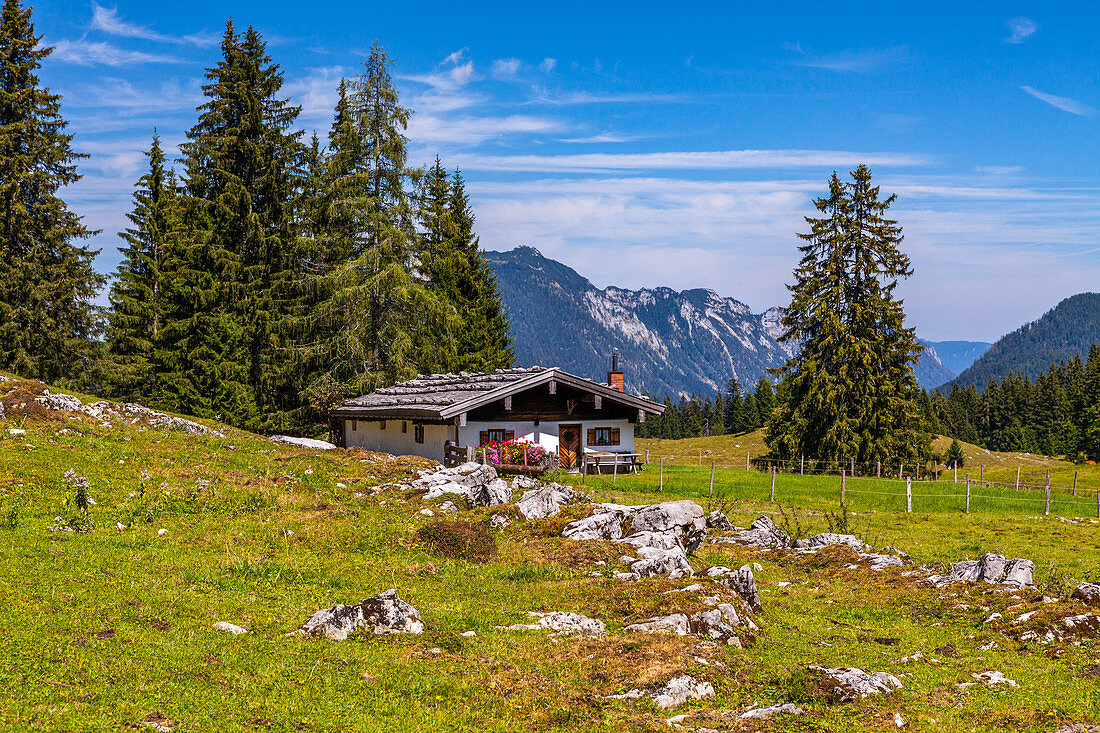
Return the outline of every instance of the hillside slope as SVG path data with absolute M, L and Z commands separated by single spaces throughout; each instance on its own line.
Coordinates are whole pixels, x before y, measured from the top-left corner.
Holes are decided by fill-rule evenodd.
M 523 365 L 554 365 L 586 377 L 603 380 L 613 348 L 621 351 L 629 390 L 661 397 L 686 393 L 709 393 L 723 388 L 729 377 L 736 377 L 744 387 L 752 386 L 771 368 L 781 366 L 794 351 L 794 344 L 780 344 L 776 339 L 782 332 L 777 307 L 755 315 L 747 305 L 704 288 L 676 291 L 666 287 L 635 290 L 610 287 L 601 290 L 571 268 L 528 247 L 519 247 L 508 252 L 484 252 L 486 260 L 495 270 L 503 300 L 510 312 L 512 337 L 518 362 Z M 915 371 L 920 385 L 933 388 L 956 375 L 943 366 L 934 348 L 926 351 Z
M 982 389 L 993 378 L 1001 380 L 1012 371 L 1033 378 L 1057 361 L 1071 359 L 1076 355 L 1086 355 L 1091 345 L 1100 342 L 1100 293 L 1084 293 L 1068 297 L 1038 319 L 1004 336 L 996 342 L 971 366 L 954 380 L 942 386 L 948 390 L 954 383 L 963 386 L 974 385 Z

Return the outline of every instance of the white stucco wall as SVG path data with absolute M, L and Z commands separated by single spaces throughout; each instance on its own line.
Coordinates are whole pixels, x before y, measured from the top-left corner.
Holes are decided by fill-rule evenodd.
M 383 431 L 380 421 L 345 420 L 345 439 L 347 447 L 359 447 L 369 450 L 390 453 L 396 455 L 415 455 L 442 462 L 444 457 L 444 445 L 446 441 L 453 438 L 454 427 L 450 425 L 424 424 L 424 443 L 415 442 L 414 421 L 388 420 Z M 407 423 L 407 432 L 402 432 L 402 422 Z
M 492 429 L 514 430 L 516 440 L 527 440 L 541 445 L 552 453 L 558 451 L 559 421 L 541 421 L 537 427 L 530 421 L 519 421 L 511 422 L 503 421 L 481 422 L 470 421 L 466 426 L 459 428 L 459 441 L 461 445 L 477 447 L 480 443 L 480 431 Z M 626 419 L 612 420 L 562 421 L 566 424 L 580 424 L 582 448 L 607 452 L 634 453 L 634 424 Z M 588 428 L 607 427 L 618 428 L 620 432 L 620 444 L 616 446 L 586 446 Z
M 406 420 L 407 432 L 401 432 L 402 420 L 387 420 L 385 430 L 381 429 L 381 421 L 345 420 L 345 441 L 348 448 L 356 447 L 399 455 L 415 455 L 442 462 L 444 457 L 444 445 L 449 440 L 453 440 L 455 427 L 451 425 L 425 424 L 424 443 L 415 443 L 414 420 Z M 559 421 L 541 421 L 538 427 L 531 421 L 470 421 L 466 426 L 458 428 L 460 445 L 477 447 L 480 443 L 480 431 L 494 429 L 514 431 L 516 439 L 538 443 L 554 454 L 558 449 Z M 564 424 L 581 425 L 582 450 L 634 453 L 634 425 L 627 419 L 609 420 L 565 421 Z M 616 446 L 590 446 L 586 445 L 588 429 L 599 427 L 616 428 L 620 430 L 620 444 Z

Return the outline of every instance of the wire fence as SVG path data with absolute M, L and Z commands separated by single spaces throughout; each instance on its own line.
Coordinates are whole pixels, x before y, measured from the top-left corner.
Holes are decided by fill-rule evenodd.
M 882 462 L 870 464 L 847 461 L 753 459 L 748 453 L 744 462 L 721 461 L 702 455 L 697 457 L 645 455 L 644 477 L 632 472 L 591 477 L 597 484 L 615 486 L 628 475 L 626 488 L 632 487 L 704 497 L 722 496 L 775 501 L 807 499 L 837 505 L 848 505 L 853 497 L 887 510 L 906 511 L 1016 512 L 1100 517 L 1100 487 L 1084 486 L 1078 470 L 1047 468 L 997 468 L 998 473 L 1015 473 L 1011 481 L 995 480 L 986 476 L 986 466 L 979 465 L 976 471 L 899 462 L 887 473 Z M 1065 485 L 1057 485 L 1055 480 L 1065 480 Z

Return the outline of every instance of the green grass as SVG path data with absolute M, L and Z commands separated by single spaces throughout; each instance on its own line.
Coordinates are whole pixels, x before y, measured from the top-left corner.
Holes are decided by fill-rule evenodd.
M 1027 517 L 1011 504 L 992 504 L 967 516 L 945 498 L 933 506 L 927 493 L 949 487 L 914 484 L 914 514 L 905 514 L 895 497 L 855 494 L 865 481 L 850 482 L 848 528 L 878 546 L 893 545 L 936 568 L 989 550 L 1036 559 L 1039 593 L 988 594 L 985 588 L 934 590 L 892 571 L 848 570 L 846 560 L 705 544 L 693 565 L 762 563 L 757 579 L 764 604 L 755 644 L 744 650 L 713 646 L 697 639 L 623 635 L 625 623 L 683 609 L 720 590 L 706 579 L 701 592 L 666 594 L 693 581 L 659 579 L 630 584 L 589 574 L 614 567 L 622 545 L 571 542 L 559 537 L 564 518 L 513 524 L 495 536 L 500 554 L 481 564 L 446 558 L 415 542 L 416 531 L 430 522 L 417 495 L 371 489 L 425 464 L 418 459 L 387 460 L 362 452 L 317 453 L 289 448 L 231 429 L 224 441 L 153 430 L 53 420 L 25 420 L 26 437 L 12 437 L 0 421 L 0 729 L 4 731 L 114 731 L 158 713 L 180 731 L 517 731 L 668 731 L 665 717 L 689 712 L 688 726 L 721 730 L 878 731 L 893 729 L 893 713 L 906 717 L 911 731 L 1044 731 L 1063 723 L 1100 720 L 1100 693 L 1091 672 L 1100 664 L 1100 649 L 1094 640 L 1048 647 L 1021 644 L 981 620 L 1015 602 L 1042 608 L 1041 592 L 1062 597 L 1075 582 L 1095 575 L 1100 559 L 1100 524 Z M 716 485 L 715 498 L 742 527 L 764 511 L 813 533 L 825 530 L 838 507 L 836 479 L 779 477 L 776 504 L 767 501 L 770 476 L 732 472 Z M 358 637 L 342 642 L 284 636 L 318 608 L 361 599 L 391 587 L 421 611 L 428 630 L 424 636 Z M 900 674 L 906 687 L 894 695 L 841 706 L 814 697 L 801 671 L 808 663 L 857 666 Z M 705 505 L 709 469 L 666 468 L 666 491 L 657 494 L 653 467 L 636 477 L 590 480 L 588 491 L 601 501 L 645 502 L 692 496 Z M 669 712 L 604 696 L 640 686 L 656 686 L 683 672 L 712 681 L 717 698 Z M 528 611 L 573 610 L 605 620 L 610 636 L 589 640 L 496 630 L 524 619 Z M 89 480 L 93 528 L 83 532 L 49 532 L 46 526 L 77 513 L 64 474 L 70 468 Z M 735 718 L 747 706 L 795 700 L 809 712 L 806 717 L 755 726 Z M 1021 689 L 955 688 L 988 668 L 1020 681 Z M 210 628 L 217 620 L 242 624 L 251 633 L 235 638 Z M 919 650 L 933 660 L 902 666 L 896 659 Z M 477 509 L 461 516 L 480 522 L 491 512 Z M 57 436 L 59 429 L 76 427 L 82 435 Z M 16 506 L 14 528 L 1 521 Z M 959 656 L 934 651 L 950 644 Z

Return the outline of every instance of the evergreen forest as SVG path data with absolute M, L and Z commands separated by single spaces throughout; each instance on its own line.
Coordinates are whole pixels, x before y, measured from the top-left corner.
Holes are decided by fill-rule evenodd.
M 120 266 L 110 281 L 92 267 L 97 253 L 83 242 L 94 234 L 60 196 L 61 189 L 79 180 L 80 154 L 74 150 L 59 97 L 41 83 L 38 72 L 52 51 L 35 32 L 30 9 L 17 0 L 4 0 L 0 24 L 0 369 L 170 411 L 217 419 L 262 432 L 298 429 L 324 420 L 327 410 L 345 398 L 427 372 L 494 369 L 513 365 L 507 318 L 491 268 L 482 259 L 464 178 L 438 159 L 426 169 L 409 165 L 406 130 L 413 111 L 401 105 L 385 48 L 375 42 L 361 74 L 341 80 L 328 132 L 308 136 L 298 123 L 300 111 L 283 92 L 284 75 L 258 31 L 226 25 L 217 62 L 206 70 L 202 102 L 177 159 L 170 158 L 152 129 L 144 173 L 135 183 Z M 108 306 L 98 306 L 97 295 L 109 284 Z

